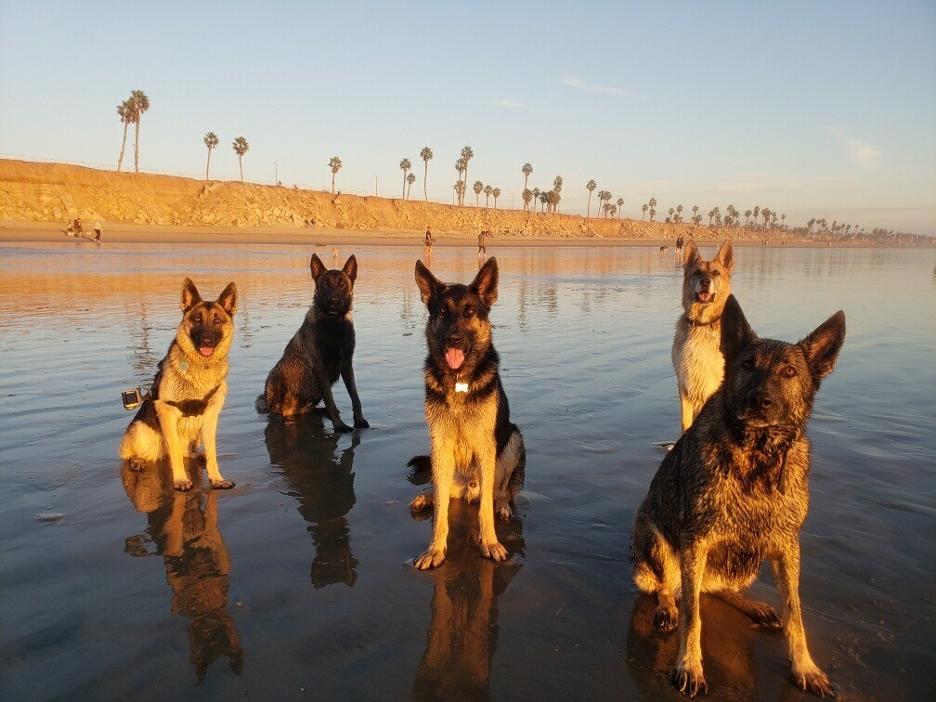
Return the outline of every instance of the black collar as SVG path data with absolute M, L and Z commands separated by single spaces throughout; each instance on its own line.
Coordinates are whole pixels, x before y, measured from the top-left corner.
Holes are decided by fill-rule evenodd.
M 684 315 L 686 318 L 688 323 L 693 327 L 709 327 L 719 322 L 720 322 L 721 316 L 707 323 L 696 322 L 688 318 L 688 316 Z

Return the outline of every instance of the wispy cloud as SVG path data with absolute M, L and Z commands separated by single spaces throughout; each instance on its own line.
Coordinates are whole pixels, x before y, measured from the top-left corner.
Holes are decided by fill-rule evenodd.
M 882 152 L 874 146 L 863 141 L 856 139 L 850 137 L 839 129 L 830 126 L 825 128 L 829 134 L 837 138 L 846 148 L 852 160 L 858 165 L 864 168 L 871 169 L 875 168 L 878 164 L 878 159 Z
M 516 100 L 502 99 L 490 99 L 490 104 L 494 106 L 512 109 L 526 109 L 522 102 Z
M 647 96 L 640 95 L 630 92 L 618 87 L 587 83 L 576 77 L 567 77 L 560 82 L 567 86 L 586 91 L 617 95 L 636 98 L 642 98 Z

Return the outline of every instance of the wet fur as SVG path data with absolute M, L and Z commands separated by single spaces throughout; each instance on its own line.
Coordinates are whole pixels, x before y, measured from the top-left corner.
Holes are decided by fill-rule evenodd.
M 332 386 L 342 377 L 352 402 L 355 428 L 367 428 L 356 386 L 352 362 L 355 346 L 355 330 L 350 312 L 353 302 L 353 288 L 357 273 L 356 257 L 352 255 L 341 270 L 327 270 L 317 255 L 313 254 L 310 264 L 311 271 L 316 287 L 312 305 L 306 315 L 302 325 L 286 346 L 283 356 L 269 373 L 263 394 L 257 398 L 256 407 L 258 411 L 284 416 L 296 415 L 310 410 L 323 400 L 334 430 L 340 432 L 353 430 L 340 417 L 332 392 Z
M 676 376 L 681 407 L 682 431 L 686 431 L 698 415 L 706 401 L 717 389 L 722 382 L 724 371 L 724 360 L 720 347 L 721 332 L 720 319 L 726 301 L 731 292 L 731 273 L 733 269 L 733 255 L 730 241 L 725 241 L 714 259 L 706 261 L 701 257 L 694 241 L 690 240 L 685 250 L 682 301 L 684 312 L 677 321 L 671 356 Z M 714 296 L 712 302 L 704 303 L 698 301 L 697 296 L 701 289 L 709 290 Z
M 525 475 L 526 454 L 521 432 L 511 421 L 508 401 L 499 374 L 499 358 L 492 342 L 488 313 L 497 298 L 498 268 L 493 256 L 481 268 L 471 285 L 443 284 L 418 261 L 416 265 L 416 280 L 429 313 L 425 332 L 429 351 L 424 364 L 425 392 L 425 413 L 432 443 L 432 459 L 414 458 L 411 466 L 431 464 L 433 492 L 418 496 L 410 505 L 414 512 L 434 506 L 433 537 L 429 549 L 416 560 L 416 568 L 423 569 L 439 566 L 446 558 L 449 498 L 479 501 L 480 546 L 483 555 L 499 562 L 508 555 L 494 533 L 494 516 L 508 522 L 513 514 L 510 504 L 522 488 Z M 463 365 L 455 371 L 446 362 L 446 347 L 462 348 L 464 355 Z M 456 383 L 467 383 L 469 392 L 456 392 Z
M 742 610 L 761 626 L 780 627 L 781 619 L 768 605 L 747 599 L 741 592 L 754 581 L 764 559 L 770 559 L 783 606 L 793 682 L 821 696 L 833 694 L 834 687 L 812 660 L 807 649 L 798 590 L 800 559 L 799 533 L 808 511 L 810 447 L 805 431 L 820 380 L 832 371 L 845 337 L 845 314 L 838 312 L 798 344 L 756 338 L 734 297 L 729 297 L 722 316 L 722 348 L 727 363 L 723 386 L 711 396 L 696 420 L 663 461 L 636 516 L 633 531 L 634 580 L 641 591 L 658 596 L 654 622 L 661 632 L 680 628 L 680 654 L 671 682 L 689 697 L 706 691 L 700 646 L 699 592 L 713 593 Z M 682 599 L 677 613 L 676 599 Z
M 237 293 L 235 284 L 230 282 L 216 302 L 203 302 L 191 279 L 185 278 L 182 290 L 181 308 L 184 314 L 168 353 L 160 362 L 152 387 L 126 431 L 120 446 L 120 455 L 133 470 L 142 470 L 148 465 L 168 457 L 175 489 L 185 491 L 192 488 L 192 483 L 185 471 L 184 455 L 203 445 L 205 464 L 212 487 L 226 489 L 235 485 L 221 477 L 217 461 L 216 438 L 218 418 L 223 407 L 227 391 L 226 379 L 229 367 L 227 356 L 234 334 L 233 316 L 237 308 Z M 206 358 L 199 351 L 196 345 L 214 345 L 214 352 Z

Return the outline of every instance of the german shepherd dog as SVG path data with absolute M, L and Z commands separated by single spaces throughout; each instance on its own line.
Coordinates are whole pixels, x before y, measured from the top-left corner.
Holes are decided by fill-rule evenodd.
M 355 331 L 350 313 L 353 301 L 353 289 L 357 273 L 357 263 L 354 255 L 350 256 L 341 270 L 328 270 L 317 255 L 313 254 L 310 261 L 311 273 L 316 285 L 313 303 L 306 315 L 302 325 L 286 346 L 283 356 L 270 372 L 266 381 L 264 393 L 257 398 L 256 411 L 285 416 L 300 414 L 313 408 L 324 399 L 326 410 L 335 432 L 349 432 L 353 429 L 342 421 L 332 393 L 332 386 L 341 375 L 352 402 L 355 428 L 368 428 L 369 424 L 364 417 L 356 386 L 352 362 L 355 346 Z
M 212 489 L 227 489 L 235 484 L 222 478 L 217 461 L 216 436 L 219 415 L 223 407 L 227 391 L 226 379 L 229 368 L 228 355 L 234 334 L 233 316 L 237 309 L 237 289 L 232 281 L 215 302 L 204 302 L 191 279 L 186 278 L 182 286 L 181 303 L 183 318 L 167 354 L 160 362 L 152 387 L 126 431 L 120 446 L 120 454 L 132 470 L 142 470 L 148 464 L 169 456 L 174 489 L 188 491 L 194 486 L 187 474 L 183 459 L 184 452 L 194 452 L 200 443 L 204 446 L 205 465 Z
M 800 566 L 799 533 L 808 511 L 810 447 L 805 431 L 819 384 L 833 369 L 845 337 L 845 314 L 839 311 L 797 344 L 758 338 L 751 329 L 733 295 L 726 302 L 722 316 L 722 348 L 727 362 L 724 383 L 705 405 L 696 420 L 663 461 L 635 518 L 632 536 L 633 577 L 640 591 L 657 595 L 654 623 L 661 632 L 680 628 L 679 659 L 670 679 L 678 690 L 691 697 L 707 691 L 701 662 L 699 592 L 712 593 L 744 612 L 760 626 L 786 629 L 793 682 L 800 688 L 821 696 L 835 694 L 833 685 L 813 661 L 807 648 L 798 589 Z M 755 580 L 763 559 L 769 557 L 784 610 L 783 622 L 770 606 L 746 598 L 741 592 Z
M 730 241 L 725 241 L 714 259 L 706 262 L 701 256 L 694 241 L 690 240 L 685 251 L 682 303 L 684 312 L 677 321 L 671 356 L 677 380 L 682 416 L 682 432 L 686 431 L 698 415 L 706 401 L 720 387 L 724 372 L 724 360 L 720 347 L 720 320 L 725 303 L 731 292 L 731 273 L 733 269 L 733 253 Z
M 498 295 L 498 270 L 496 258 L 492 257 L 481 267 L 471 285 L 441 283 L 421 262 L 416 262 L 415 279 L 429 312 L 425 331 L 428 351 L 424 366 L 425 388 L 425 413 L 431 439 L 431 459 L 425 456 L 413 458 L 409 465 L 418 470 L 431 466 L 434 493 L 422 494 L 411 503 L 411 510 L 418 511 L 434 505 L 433 537 L 429 547 L 414 563 L 421 571 L 440 565 L 445 559 L 449 529 L 448 514 L 450 497 L 479 502 L 480 549 L 483 555 L 495 561 L 507 559 L 507 551 L 499 542 L 494 529 L 495 509 L 500 520 L 509 521 L 512 516 L 511 503 L 523 487 L 526 460 L 524 443 L 519 429 L 510 420 L 509 404 L 499 376 L 499 357 L 492 342 L 489 312 Z

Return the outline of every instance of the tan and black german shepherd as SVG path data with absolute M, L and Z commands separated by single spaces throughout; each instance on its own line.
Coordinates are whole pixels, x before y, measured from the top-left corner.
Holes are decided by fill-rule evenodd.
M 219 415 L 223 407 L 227 391 L 226 378 L 229 369 L 228 354 L 234 334 L 233 316 L 237 308 L 237 290 L 233 281 L 224 290 L 216 302 L 204 302 L 190 278 L 183 282 L 180 306 L 183 312 L 183 318 L 167 354 L 159 363 L 153 385 L 127 429 L 120 445 L 120 455 L 133 470 L 142 470 L 149 464 L 168 456 L 175 490 L 187 491 L 194 485 L 187 475 L 183 459 L 186 453 L 195 451 L 200 444 L 204 446 L 205 465 L 212 489 L 227 489 L 235 484 L 222 478 L 217 461 L 216 436 Z
M 332 386 L 341 375 L 351 399 L 355 428 L 366 428 L 370 426 L 364 418 L 357 390 L 352 363 L 355 346 L 355 330 L 350 312 L 353 302 L 353 289 L 358 269 L 355 255 L 350 256 L 341 270 L 328 270 L 317 255 L 313 254 L 310 261 L 311 273 L 316 285 L 313 303 L 306 315 L 302 325 L 286 346 L 282 357 L 270 372 L 266 381 L 264 393 L 257 398 L 256 405 L 257 411 L 284 416 L 296 415 L 310 410 L 323 400 L 335 432 L 353 431 L 342 420 L 334 401 Z
M 766 627 L 786 629 L 793 682 L 799 687 L 821 696 L 834 694 L 834 687 L 813 661 L 807 648 L 799 596 L 800 549 L 799 534 L 807 513 L 809 494 L 810 445 L 805 430 L 820 381 L 832 371 L 845 339 L 845 315 L 839 311 L 797 344 L 756 338 L 733 295 L 728 298 L 722 316 L 722 347 L 726 361 L 724 383 L 707 402 L 694 423 L 664 459 L 635 518 L 632 537 L 635 582 L 640 590 L 657 596 L 654 624 L 661 631 L 680 630 L 679 659 L 670 679 L 674 686 L 689 697 L 706 692 L 700 641 L 699 592 L 712 593 L 746 613 L 754 622 Z M 741 592 L 754 581 L 764 559 L 770 560 L 784 612 L 783 621 L 769 605 L 746 598 Z
M 499 357 L 492 342 L 489 312 L 498 295 L 498 269 L 496 259 L 492 257 L 481 267 L 471 285 L 441 283 L 420 261 L 416 263 L 415 278 L 429 315 L 425 329 L 428 351 L 424 366 L 425 388 L 425 412 L 431 439 L 431 459 L 416 456 L 409 464 L 417 469 L 431 467 L 434 492 L 418 496 L 411 504 L 411 510 L 418 511 L 434 505 L 433 537 L 430 546 L 414 563 L 421 571 L 440 565 L 445 558 L 449 528 L 448 515 L 450 498 L 479 501 L 480 550 L 484 556 L 498 562 L 507 558 L 507 551 L 499 542 L 494 529 L 495 509 L 500 520 L 509 521 L 512 516 L 511 503 L 523 486 L 526 460 L 524 443 L 519 429 L 511 422 L 508 401 L 499 376 Z
M 682 432 L 686 431 L 693 422 L 707 400 L 721 384 L 724 371 L 724 361 L 720 346 L 720 320 L 725 303 L 731 292 L 731 273 L 733 269 L 733 256 L 731 242 L 725 241 L 714 259 L 706 261 L 702 258 L 694 241 L 690 240 L 685 250 L 682 301 L 684 312 L 677 322 L 671 357 L 677 380 L 682 416 Z

